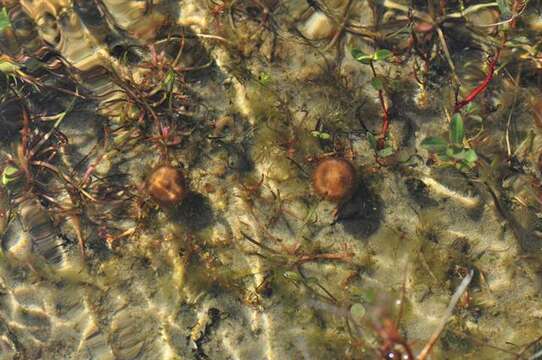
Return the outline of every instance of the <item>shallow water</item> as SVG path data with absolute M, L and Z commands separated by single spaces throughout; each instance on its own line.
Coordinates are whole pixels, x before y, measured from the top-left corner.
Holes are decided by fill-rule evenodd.
M 10 21 L 1 35 L 3 81 L 0 111 L 1 180 L 0 189 L 0 359 L 410 359 L 535 359 L 541 357 L 541 166 L 540 162 L 542 115 L 540 42 L 542 19 L 540 2 L 473 2 L 441 4 L 420 2 L 233 0 L 154 1 L 114 0 L 86 1 L 36 0 L 3 1 Z M 316 179 L 316 167 L 330 157 L 351 163 L 353 180 L 332 174 L 327 181 Z M 166 165 L 171 171 L 154 186 L 153 173 Z M 339 189 L 321 190 L 319 184 L 336 179 Z

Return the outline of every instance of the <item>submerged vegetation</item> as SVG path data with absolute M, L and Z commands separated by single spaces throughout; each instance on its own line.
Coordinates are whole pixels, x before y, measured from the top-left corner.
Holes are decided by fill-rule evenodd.
M 542 3 L 538 0 L 461 1 L 259 0 L 108 1 L 3 0 L 0 13 L 0 358 L 149 359 L 229 359 L 541 359 L 542 187 Z
M 462 116 L 457 112 L 453 117 L 450 122 L 449 137 L 449 141 L 439 137 L 428 137 L 422 141 L 421 145 L 429 151 L 437 154 L 439 160 L 456 167 L 460 169 L 466 169 L 473 168 L 477 159 L 476 153 L 473 149 L 465 148 L 464 145 L 464 126 Z

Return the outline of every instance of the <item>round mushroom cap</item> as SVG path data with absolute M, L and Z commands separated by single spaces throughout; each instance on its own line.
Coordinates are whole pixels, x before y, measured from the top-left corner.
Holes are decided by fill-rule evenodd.
M 352 195 L 356 181 L 356 176 L 355 169 L 349 161 L 339 158 L 328 158 L 321 161 L 314 170 L 312 180 L 314 191 L 323 198 L 333 201 L 341 201 Z
M 152 198 L 160 204 L 167 206 L 174 206 L 179 204 L 185 197 L 187 192 L 184 174 L 180 169 L 169 166 L 161 166 L 154 170 L 148 179 L 147 184 L 148 191 Z

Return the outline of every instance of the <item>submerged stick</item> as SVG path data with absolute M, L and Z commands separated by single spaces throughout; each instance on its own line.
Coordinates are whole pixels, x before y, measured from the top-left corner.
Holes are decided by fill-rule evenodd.
M 425 360 L 443 331 L 447 323 L 450 318 L 455 307 L 460 298 L 466 290 L 472 279 L 474 274 L 473 270 L 470 270 L 469 274 L 465 277 L 453 295 L 447 308 L 444 316 L 441 322 L 422 351 L 420 353 L 417 358 L 417 360 Z

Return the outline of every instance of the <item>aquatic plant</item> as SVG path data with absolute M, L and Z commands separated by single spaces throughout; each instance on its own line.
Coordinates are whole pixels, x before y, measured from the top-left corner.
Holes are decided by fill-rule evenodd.
M 3 31 L 11 26 L 11 25 L 8 14 L 6 8 L 2 6 L 0 9 L 0 31 Z
M 441 137 L 434 136 L 425 138 L 421 143 L 421 146 L 436 155 L 441 164 L 455 167 L 461 170 L 465 170 L 472 169 L 476 164 L 478 158 L 474 149 L 465 146 L 464 124 L 461 114 L 457 113 L 452 118 L 449 125 L 449 139 L 447 140 Z
M 386 49 L 381 49 L 376 51 L 372 54 L 366 54 L 356 48 L 351 48 L 351 54 L 354 59 L 360 63 L 369 65 L 371 69 L 373 77 L 371 81 L 371 85 L 378 93 L 378 95 L 383 114 L 382 117 L 382 126 L 381 131 L 378 137 L 377 151 L 384 150 L 385 146 L 384 145 L 388 134 L 389 124 L 389 110 L 386 104 L 384 97 L 385 86 L 384 79 L 377 74 L 374 64 L 374 62 L 383 61 L 387 61 L 392 57 L 393 53 Z M 385 152 L 380 154 L 386 154 Z
M 48 202 L 50 208 L 55 207 L 64 211 L 68 211 L 64 205 L 54 199 L 50 192 L 42 186 L 45 176 L 41 173 L 44 169 L 47 173 L 55 175 L 66 187 L 79 188 L 67 175 L 51 162 L 60 150 L 62 137 L 57 129 L 66 116 L 70 112 L 75 100 L 73 100 L 68 109 L 52 118 L 56 122 L 47 133 L 31 132 L 31 119 L 25 103 L 21 103 L 21 115 L 23 124 L 21 132 L 21 139 L 16 148 L 16 156 L 7 153 L 5 163 L 2 169 L 2 186 L 8 191 L 11 201 L 17 210 L 23 229 L 29 235 L 33 245 L 33 251 L 37 254 L 44 257 L 49 264 L 57 266 L 63 262 L 65 241 L 60 237 L 58 228 L 54 225 L 51 214 L 47 208 L 42 205 L 41 200 Z M 85 253 L 84 240 L 77 215 L 74 214 L 70 216 L 77 233 L 81 255 L 83 258 Z

